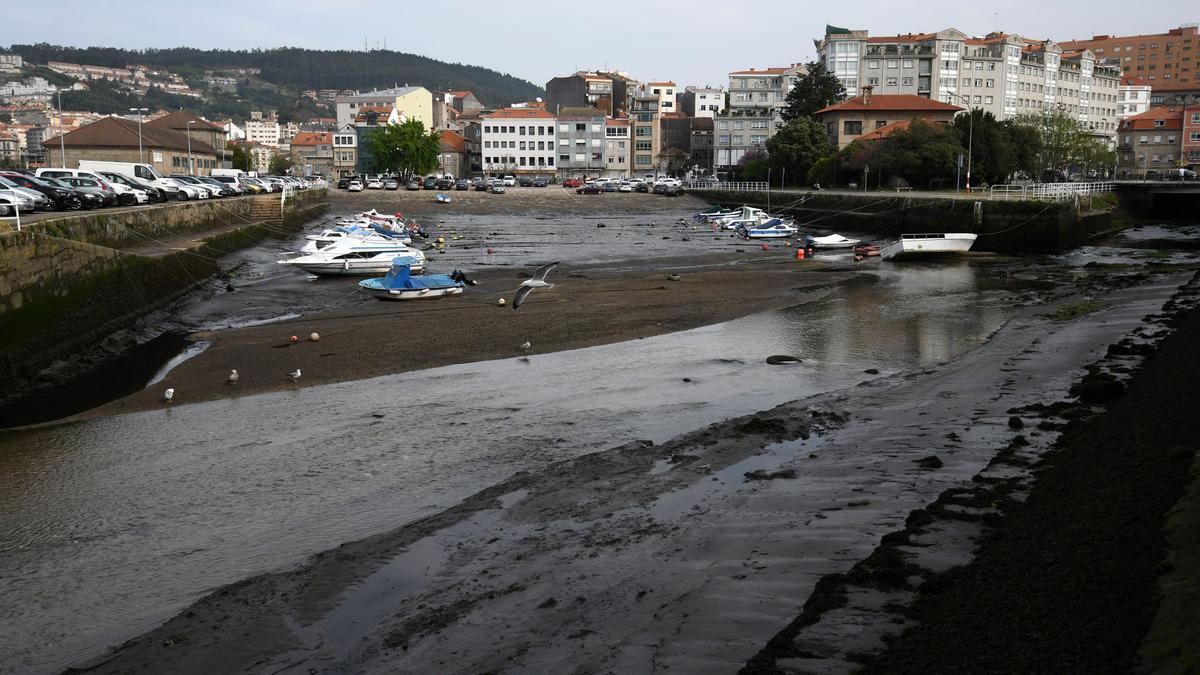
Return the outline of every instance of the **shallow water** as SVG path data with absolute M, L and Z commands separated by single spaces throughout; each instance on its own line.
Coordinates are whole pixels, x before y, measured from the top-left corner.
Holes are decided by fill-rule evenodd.
M 1010 315 L 1014 296 L 987 263 L 958 262 L 940 265 L 880 265 L 871 279 L 825 292 L 800 306 L 685 332 L 575 351 L 462 365 L 293 391 L 197 404 L 33 431 L 0 434 L 0 590 L 6 601 L 6 629 L 0 635 L 5 670 L 52 671 L 152 627 L 213 588 L 261 572 L 297 564 L 306 555 L 431 514 L 514 472 L 644 437 L 658 442 L 717 420 L 758 411 L 785 401 L 856 384 L 870 367 L 886 373 L 945 361 L 985 340 Z M 763 360 L 774 353 L 800 356 L 799 365 L 771 366 Z

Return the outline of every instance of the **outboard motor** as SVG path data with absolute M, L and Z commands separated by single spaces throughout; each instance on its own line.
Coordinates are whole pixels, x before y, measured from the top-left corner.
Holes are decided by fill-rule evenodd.
M 466 275 L 460 270 L 455 270 L 451 273 L 450 277 L 453 281 L 460 282 L 472 287 L 477 285 L 477 281 L 467 278 Z

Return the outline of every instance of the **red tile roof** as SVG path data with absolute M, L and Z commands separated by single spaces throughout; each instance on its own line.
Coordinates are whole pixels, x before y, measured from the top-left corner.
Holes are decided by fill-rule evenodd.
M 332 133 L 326 132 L 299 132 L 291 141 L 291 145 L 309 146 L 324 145 L 332 145 Z
M 837 104 L 829 106 L 815 113 L 863 111 L 865 110 L 880 111 L 944 112 L 957 112 L 965 109 L 957 106 L 913 95 L 871 95 L 869 104 L 864 104 L 864 97 L 860 95 Z
M 1119 81 L 1120 86 L 1150 86 L 1146 80 L 1133 76 L 1122 76 Z
M 1145 112 L 1123 120 L 1120 127 L 1122 131 L 1133 130 L 1151 130 L 1158 129 L 1181 130 L 1183 126 L 1184 109 L 1180 107 L 1155 107 Z M 1156 125 L 1156 121 L 1163 121 L 1163 126 Z
M 892 134 L 893 132 L 908 128 L 915 120 L 907 119 L 891 123 L 860 136 L 857 140 L 861 142 L 880 140 Z
M 444 149 L 445 147 L 457 152 L 466 152 L 466 139 L 461 135 L 453 131 L 445 130 L 439 133 L 441 143 Z
M 504 108 L 483 116 L 482 117 L 486 119 L 554 119 L 556 116 L 541 108 Z

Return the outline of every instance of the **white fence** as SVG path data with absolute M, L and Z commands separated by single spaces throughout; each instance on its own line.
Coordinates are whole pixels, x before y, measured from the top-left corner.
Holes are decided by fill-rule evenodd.
M 1057 201 L 1114 191 L 1116 183 L 1108 182 L 1098 182 L 1096 183 L 1039 183 L 1024 185 L 995 185 L 990 188 L 990 198 L 1002 200 L 1020 200 L 1039 199 Z
M 768 182 L 726 182 L 704 181 L 686 181 L 684 184 L 688 190 L 713 190 L 736 191 L 768 191 Z

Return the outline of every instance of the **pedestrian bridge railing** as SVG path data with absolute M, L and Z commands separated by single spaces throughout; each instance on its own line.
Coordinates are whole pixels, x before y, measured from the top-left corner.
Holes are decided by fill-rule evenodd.
M 1025 185 L 995 185 L 990 188 L 990 198 L 998 200 L 1022 200 L 1037 199 L 1059 201 L 1114 191 L 1116 186 L 1114 182 L 1095 182 L 1093 183 L 1037 183 Z
M 734 191 L 767 191 L 769 187 L 767 182 L 727 182 L 705 181 L 688 181 L 684 183 L 687 190 L 711 190 Z

